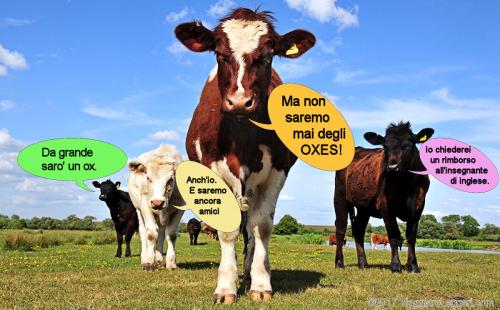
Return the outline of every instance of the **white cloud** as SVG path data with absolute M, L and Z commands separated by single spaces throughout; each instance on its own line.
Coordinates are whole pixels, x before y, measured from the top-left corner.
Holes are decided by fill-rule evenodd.
M 177 12 L 173 12 L 173 11 L 168 13 L 165 18 L 165 21 L 171 23 L 175 23 L 186 17 L 187 15 L 191 13 L 192 10 L 188 7 L 184 7 L 183 9 Z
M 8 100 L 0 100 L 0 112 L 8 111 L 14 107 L 14 103 L 12 101 Z
M 295 197 L 285 194 L 282 193 L 281 195 L 280 193 L 279 200 L 284 201 L 290 201 L 295 200 Z
M 0 76 L 7 76 L 8 74 L 8 72 L 7 67 L 4 66 L 0 64 Z
M 225 14 L 229 12 L 229 11 L 235 4 L 235 2 L 231 0 L 218 0 L 215 4 L 210 7 L 207 13 L 211 16 L 215 18 L 220 17 Z
M 156 144 L 164 142 L 172 141 L 176 141 L 180 140 L 180 136 L 176 131 L 172 130 L 161 130 L 148 134 L 147 137 L 135 143 L 136 146 L 143 146 Z
M 0 76 L 4 76 L 8 74 L 7 68 L 15 69 L 20 70 L 28 68 L 28 65 L 26 60 L 22 54 L 16 51 L 11 51 L 5 48 L 0 44 Z
M 13 138 L 10 134 L 7 128 L 0 128 L 0 150 L 13 150 L 17 151 L 26 145 L 23 142 Z
M 378 100 L 374 105 L 366 105 L 366 108 L 362 109 L 343 108 L 342 112 L 351 127 L 357 129 L 361 128 L 373 130 L 394 121 L 401 120 L 411 120 L 412 124 L 417 125 L 426 125 L 454 121 L 480 121 L 483 126 L 485 122 L 498 120 L 500 117 L 500 106 L 495 104 L 478 109 L 471 113 L 471 106 L 459 106 L 453 105 L 444 100 L 429 98 L 430 99 L 397 98 Z
M 449 104 L 459 106 L 464 106 L 480 108 L 493 106 L 494 105 L 500 105 L 500 100 L 484 98 L 462 99 L 457 98 L 457 97 L 450 94 L 450 89 L 443 87 L 435 90 L 431 93 L 431 97 Z
M 363 70 L 354 70 L 350 71 L 338 70 L 335 76 L 333 82 L 341 84 L 373 84 L 392 83 L 406 79 L 404 76 L 396 75 L 371 75 L 367 72 Z
M 333 55 L 336 53 L 336 49 L 341 45 L 342 45 L 342 40 L 340 39 L 335 39 L 331 41 L 324 41 L 320 39 L 319 39 L 317 43 L 317 45 L 324 53 L 328 54 Z
M 320 93 L 324 96 L 329 100 L 333 103 L 332 104 L 336 105 L 337 102 L 340 101 L 340 97 L 335 95 L 330 94 L 327 92 L 322 92 L 324 93 Z
M 189 52 L 189 51 L 183 44 L 178 41 L 174 41 L 172 44 L 166 47 L 166 50 L 171 53 L 175 55 L 178 55 L 183 54 Z
M 125 121 L 132 124 L 145 125 L 158 124 L 159 120 L 154 119 L 145 113 L 124 108 L 120 109 L 109 107 L 100 107 L 93 105 L 86 105 L 81 111 L 85 113 L 97 117 L 109 120 L 118 121 Z
M 338 26 L 338 30 L 340 31 L 346 28 L 360 25 L 359 24 L 358 15 L 359 7 L 356 5 L 351 12 L 337 5 L 337 0 L 285 0 L 289 7 L 302 13 L 302 14 L 318 20 L 319 22 L 324 23 L 334 21 Z
M 307 76 L 311 74 L 316 73 L 322 70 L 326 67 L 335 62 L 337 60 L 329 61 L 321 61 L 316 58 L 310 57 L 302 57 L 297 59 L 275 59 L 277 60 L 273 66 L 282 79 L 287 80 L 291 79 L 295 79 Z
M 180 136 L 179 135 L 176 131 L 172 130 L 163 130 L 161 131 L 157 131 L 148 135 L 148 138 L 154 141 L 166 141 L 179 140 Z
M 185 65 L 190 65 L 192 64 L 191 60 L 185 57 L 185 56 L 189 51 L 183 44 L 178 41 L 174 41 L 173 43 L 166 47 L 166 50 L 170 53 L 174 55 L 179 62 Z
M 9 18 L 5 18 L 0 24 L 0 25 L 5 27 L 24 26 L 28 26 L 33 24 L 37 21 L 35 20 L 25 19 Z

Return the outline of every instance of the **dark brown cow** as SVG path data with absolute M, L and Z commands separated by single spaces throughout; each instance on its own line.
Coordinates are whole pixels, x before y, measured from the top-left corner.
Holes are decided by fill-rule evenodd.
M 187 136 L 186 146 L 189 159 L 200 162 L 218 173 L 230 187 L 240 203 L 241 211 L 247 211 L 248 250 L 245 259 L 245 276 L 251 276 L 250 294 L 254 301 L 270 300 L 272 292 L 268 248 L 276 202 L 287 175 L 296 158 L 278 138 L 275 132 L 262 129 L 252 124 L 249 119 L 270 124 L 267 108 L 267 103 L 270 92 L 283 82 L 271 66 L 274 55 L 290 58 L 298 58 L 315 44 L 315 38 L 310 32 L 303 30 L 294 30 L 282 36 L 275 31 L 272 17 L 269 12 L 260 12 L 239 8 L 223 18 L 213 31 L 206 28 L 199 22 L 183 23 L 175 29 L 176 37 L 189 49 L 196 52 L 215 52 L 217 63 L 203 89 L 199 103 L 193 115 Z M 238 278 L 235 243 L 239 231 L 224 233 L 220 232 L 221 256 L 217 285 L 214 295 L 216 302 L 232 303 L 236 296 L 236 283 Z
M 199 234 L 201 230 L 201 222 L 194 218 L 192 218 L 188 221 L 187 225 L 187 229 L 190 236 L 190 245 L 196 245 L 198 244 L 197 241 Z
M 419 175 L 409 172 L 413 171 L 426 170 L 420 159 L 416 144 L 423 142 L 432 136 L 434 130 L 430 128 L 423 129 L 416 135 L 412 132 L 410 122 L 396 124 L 392 123 L 387 128 L 385 138 L 373 132 L 365 133 L 364 138 L 373 145 L 383 145 L 383 148 L 374 149 L 356 148 L 354 159 L 350 165 L 336 173 L 335 188 L 336 238 L 341 240 L 345 236 L 348 215 L 356 206 L 357 212 L 352 224 L 353 235 L 355 240 L 358 257 L 358 265 L 361 269 L 367 266 L 367 262 L 364 249 L 364 234 L 370 216 L 383 218 L 388 235 L 392 253 L 391 269 L 398 272 L 402 271 L 397 248 L 402 246 L 402 239 L 396 218 L 407 222 L 406 235 L 408 242 L 408 258 L 407 267 L 410 272 L 419 272 L 415 251 L 415 246 L 418 223 L 424 207 L 426 194 L 430 184 L 428 175 Z M 337 267 L 344 267 L 342 246 L 337 246 L 335 262 Z
M 337 239 L 335 234 L 330 234 L 329 237 L 329 244 L 330 246 L 337 245 Z M 345 237 L 344 240 L 343 245 L 345 245 L 347 241 L 347 240 Z
M 134 233 L 138 232 L 139 226 L 139 222 L 135 208 L 130 198 L 129 193 L 119 190 L 121 183 L 119 181 L 115 183 L 108 179 L 104 182 L 93 181 L 92 183 L 96 188 L 100 189 L 99 199 L 104 202 L 105 202 L 110 211 L 110 214 L 114 224 L 117 238 L 117 249 L 115 257 L 121 257 L 122 253 L 122 248 L 123 238 L 125 235 L 126 249 L 125 257 L 131 257 L 130 243 Z
M 384 245 L 384 249 L 389 243 L 389 240 L 387 236 L 373 233 L 370 236 L 371 245 L 372 249 L 376 249 L 376 247 L 378 244 L 382 244 Z

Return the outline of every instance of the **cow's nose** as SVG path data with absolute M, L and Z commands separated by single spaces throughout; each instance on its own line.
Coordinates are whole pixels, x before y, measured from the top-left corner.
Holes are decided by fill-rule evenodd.
M 164 200 L 151 200 L 151 206 L 156 209 L 161 208 L 163 206 L 164 202 Z
M 235 94 L 227 96 L 225 103 L 225 108 L 226 112 L 244 114 L 252 113 L 255 109 L 255 103 L 254 96 L 250 95 L 250 96 L 239 93 L 235 93 Z

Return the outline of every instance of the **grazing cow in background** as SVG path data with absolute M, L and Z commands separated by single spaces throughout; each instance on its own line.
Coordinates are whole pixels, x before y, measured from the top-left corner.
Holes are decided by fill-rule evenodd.
M 337 241 L 336 236 L 335 234 L 330 234 L 329 237 L 329 243 L 328 243 L 330 246 L 337 245 Z M 346 245 L 347 239 L 348 238 L 344 238 L 343 245 Z
M 93 181 L 92 183 L 95 187 L 100 189 L 99 199 L 105 202 L 110 211 L 111 218 L 114 224 L 117 237 L 117 249 L 115 257 L 121 257 L 122 251 L 123 236 L 125 236 L 126 248 L 125 256 L 130 257 L 131 255 L 130 244 L 133 234 L 138 231 L 139 224 L 135 208 L 131 201 L 128 193 L 120 190 L 119 189 L 121 183 L 119 181 L 115 183 L 108 179 L 104 182 Z
M 188 221 L 187 225 L 187 229 L 189 233 L 190 237 L 190 245 L 197 245 L 197 242 L 198 236 L 201 230 L 201 222 L 194 218 L 192 218 Z
M 175 244 L 177 237 L 179 223 L 184 211 L 177 209 L 174 205 L 180 206 L 185 204 L 180 194 L 175 181 L 175 170 L 182 160 L 181 155 L 175 147 L 170 145 L 163 145 L 154 150 L 140 155 L 137 159 L 130 162 L 128 166 L 131 172 L 129 179 L 128 187 L 131 199 L 136 209 L 139 221 L 139 231 L 142 245 L 141 258 L 141 264 L 144 270 L 151 271 L 160 266 L 163 260 L 164 241 L 166 236 L 168 246 L 166 257 L 166 269 L 177 269 L 175 251 Z
M 277 199 L 290 169 L 297 159 L 279 139 L 275 132 L 262 129 L 251 123 L 249 119 L 264 123 L 270 123 L 267 103 L 270 92 L 283 82 L 272 67 L 273 56 L 297 58 L 310 49 L 315 43 L 315 36 L 306 30 L 295 30 L 281 36 L 277 33 L 273 25 L 273 18 L 269 12 L 261 12 L 243 8 L 238 8 L 222 19 L 214 30 L 209 30 L 198 21 L 182 24 L 176 27 L 175 35 L 189 50 L 196 52 L 214 51 L 218 65 L 211 73 L 203 88 L 199 104 L 194 112 L 187 136 L 186 146 L 189 159 L 200 162 L 214 171 L 229 185 L 240 204 L 241 211 L 247 211 L 246 228 L 249 236 L 247 253 L 245 257 L 245 276 L 251 277 L 250 296 L 255 301 L 270 301 L 272 293 L 268 247 Z M 214 297 L 216 302 L 233 303 L 236 297 L 238 276 L 235 245 L 239 230 L 228 233 L 219 231 L 221 250 L 221 260 Z
M 406 222 L 406 237 L 408 241 L 408 256 L 407 267 L 409 272 L 419 272 L 415 251 L 415 244 L 419 220 L 424 208 L 426 194 L 430 185 L 429 176 L 415 174 L 409 171 L 420 171 L 425 169 L 420 159 L 416 144 L 424 142 L 433 135 L 434 130 L 430 128 L 423 129 L 417 134 L 412 133 L 410 122 L 401 122 L 397 124 L 392 123 L 387 127 L 385 137 L 372 132 L 368 132 L 364 134 L 365 139 L 373 145 L 383 145 L 383 148 L 369 149 L 357 147 L 353 161 L 349 166 L 341 170 L 337 171 L 335 181 L 335 195 L 334 199 L 336 218 L 336 236 L 337 240 L 344 238 L 346 230 L 348 215 L 355 206 L 358 212 L 353 220 L 352 227 L 358 258 L 358 265 L 361 269 L 367 266 L 367 262 L 364 247 L 364 234 L 370 216 L 383 218 L 391 247 L 391 271 L 401 272 L 401 266 L 398 251 L 403 241 L 396 218 Z M 342 246 L 337 246 L 335 262 L 337 267 L 344 267 Z
M 216 229 L 212 227 L 207 224 L 204 224 L 202 230 L 206 232 L 208 236 L 208 237 L 217 239 L 218 241 L 218 234 Z
M 384 248 L 384 250 L 389 243 L 389 240 L 387 236 L 373 233 L 370 236 L 371 246 L 373 250 L 375 250 L 377 245 L 379 244 L 383 244 Z

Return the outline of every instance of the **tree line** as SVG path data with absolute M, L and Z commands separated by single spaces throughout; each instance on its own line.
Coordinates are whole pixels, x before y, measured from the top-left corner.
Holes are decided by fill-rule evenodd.
M 475 218 L 470 215 L 463 216 L 455 214 L 442 217 L 439 222 L 434 215 L 426 214 L 420 218 L 418 233 L 418 238 L 425 239 L 439 239 L 446 240 L 469 239 L 492 241 L 500 241 L 500 227 L 493 224 L 486 224 L 481 228 L 479 223 Z M 326 234 L 335 233 L 334 229 L 325 228 L 321 231 L 315 230 L 308 226 L 299 223 L 296 219 L 289 215 L 285 215 L 273 228 L 273 232 L 279 235 L 304 234 L 311 233 L 319 233 Z M 367 235 L 374 233 L 387 235 L 385 226 L 373 226 L 369 223 L 366 230 Z M 399 226 L 403 236 L 406 229 L 405 223 L 400 223 Z M 352 229 L 348 229 L 349 236 Z
M 48 217 L 33 217 L 30 219 L 25 219 L 15 214 L 9 217 L 0 214 L 0 229 L 29 229 L 60 230 L 89 230 L 89 231 L 113 229 L 114 225 L 111 219 L 106 219 L 102 221 L 97 221 L 95 217 L 91 216 L 87 216 L 80 218 L 75 215 L 70 215 L 64 219 L 59 219 Z

